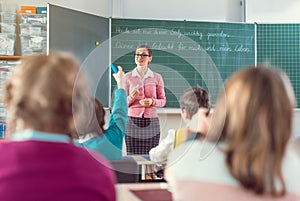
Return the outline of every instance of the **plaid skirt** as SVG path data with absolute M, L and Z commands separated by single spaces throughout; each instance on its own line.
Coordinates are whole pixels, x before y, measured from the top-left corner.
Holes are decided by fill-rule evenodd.
M 149 154 L 150 149 L 158 145 L 160 137 L 160 129 L 159 118 L 145 118 L 129 117 L 127 124 L 125 139 L 127 151 L 127 155 L 145 154 Z

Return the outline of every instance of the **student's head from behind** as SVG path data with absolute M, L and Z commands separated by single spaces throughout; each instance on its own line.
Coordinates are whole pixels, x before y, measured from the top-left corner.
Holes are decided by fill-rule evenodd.
M 97 98 L 91 97 L 90 98 L 90 99 L 84 103 L 82 110 L 82 116 L 77 120 L 76 127 L 78 137 L 83 137 L 87 134 L 91 134 L 101 135 L 104 133 L 105 117 L 105 112 L 104 108 L 102 104 Z
M 81 105 L 85 102 L 87 87 L 83 75 L 79 73 L 80 65 L 74 57 L 66 53 L 58 52 L 52 52 L 48 55 L 42 55 L 32 56 L 22 59 L 21 64 L 17 65 L 5 88 L 4 97 L 8 112 L 8 126 L 13 132 L 13 128 L 9 126 L 13 124 L 19 129 L 32 129 L 40 131 L 71 134 L 74 128 L 73 113 L 76 113 Z
M 210 100 L 209 95 L 207 91 L 200 87 L 196 87 L 189 89 L 181 96 L 179 101 L 182 114 L 183 120 L 187 121 L 189 120 L 197 113 L 199 108 L 205 108 L 210 109 Z
M 241 70 L 231 76 L 225 84 L 225 89 L 218 98 L 212 120 L 208 136 L 216 141 L 219 135 L 224 140 L 225 144 L 224 150 L 226 157 L 226 165 L 232 175 L 239 181 L 242 186 L 259 194 L 266 192 L 266 186 L 269 186 L 271 191 L 281 190 L 285 189 L 282 172 L 282 162 L 288 141 L 291 135 L 293 110 L 294 104 L 292 87 L 288 79 L 284 79 L 283 73 L 275 69 L 261 66 L 256 67 L 252 66 Z M 280 184 L 279 189 L 277 184 Z

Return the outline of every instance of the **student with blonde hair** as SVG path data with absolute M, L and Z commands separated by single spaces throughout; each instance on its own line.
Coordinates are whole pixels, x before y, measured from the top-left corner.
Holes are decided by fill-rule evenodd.
M 76 201 L 83 200 L 99 200 L 112 201 L 116 200 L 114 183 L 115 179 L 114 173 L 110 168 L 109 163 L 100 154 L 75 146 L 72 142 L 72 133 L 75 133 L 74 115 L 79 115 L 81 106 L 88 99 L 87 87 L 83 76 L 80 72 L 80 66 L 74 57 L 65 53 L 53 52 L 48 55 L 31 56 L 22 60 L 21 64 L 17 65 L 5 88 L 4 100 L 7 106 L 9 130 L 10 134 L 5 142 L 0 143 L 0 151 L 2 155 L 0 159 L 0 200 L 20 201 L 41 200 L 45 201 L 56 200 L 72 200 Z M 11 128 L 13 124 L 17 129 Z
M 274 200 L 300 200 L 300 163 L 296 155 L 287 149 L 287 145 L 291 136 L 294 101 L 291 84 L 278 70 L 261 66 L 244 68 L 232 75 L 225 84 L 224 90 L 219 97 L 211 121 L 209 131 L 205 140 L 185 143 L 170 155 L 166 172 L 166 178 L 174 188 L 174 200 L 196 200 L 200 195 L 203 200 Z

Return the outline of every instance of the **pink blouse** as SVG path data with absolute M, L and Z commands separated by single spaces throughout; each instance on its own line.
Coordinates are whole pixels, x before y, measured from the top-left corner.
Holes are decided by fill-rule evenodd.
M 127 72 L 125 76 L 126 82 L 125 87 L 127 95 L 128 107 L 128 116 L 133 117 L 142 117 L 144 113 L 144 118 L 152 118 L 157 117 L 156 107 L 163 107 L 166 102 L 166 98 L 164 88 L 164 83 L 161 75 L 152 71 L 148 68 L 147 72 L 143 79 L 139 75 L 136 68 L 131 72 Z M 139 101 L 145 98 L 152 98 L 153 102 L 151 107 L 145 107 L 140 104 Z M 134 100 L 129 96 L 131 92 L 136 89 L 140 90 L 139 91 L 139 96 Z

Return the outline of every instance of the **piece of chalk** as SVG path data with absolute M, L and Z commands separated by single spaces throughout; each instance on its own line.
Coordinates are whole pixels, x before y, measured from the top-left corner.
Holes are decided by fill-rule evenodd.
M 114 73 L 117 73 L 118 71 L 117 67 L 113 64 L 111 64 L 111 68 Z

